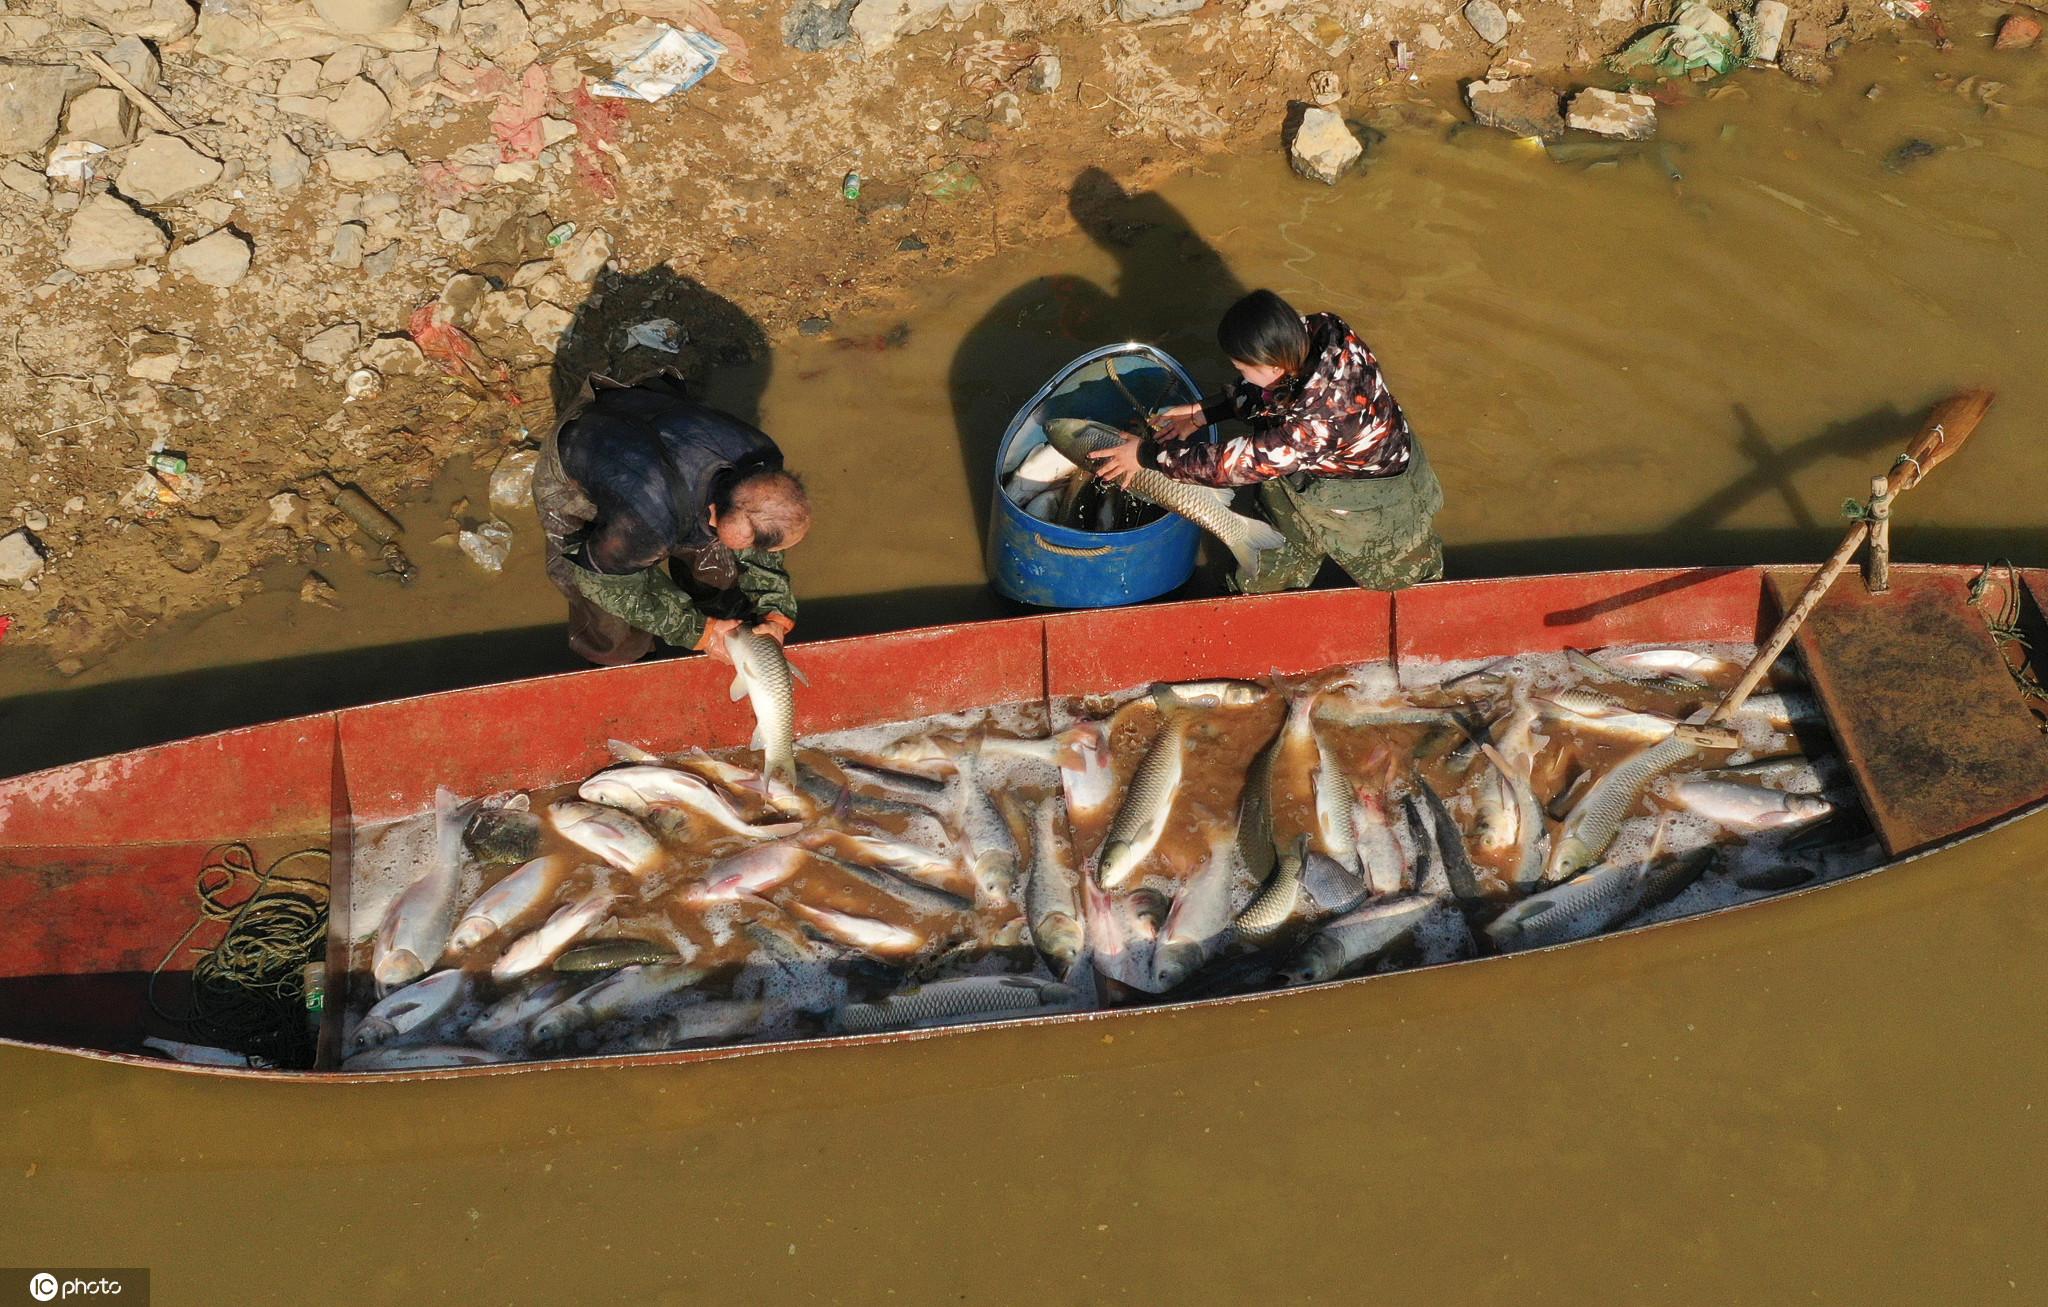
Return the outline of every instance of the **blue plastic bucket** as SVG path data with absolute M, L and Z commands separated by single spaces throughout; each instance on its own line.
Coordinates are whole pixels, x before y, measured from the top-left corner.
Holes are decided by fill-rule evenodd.
M 1042 423 L 1058 417 L 1088 418 L 1120 428 L 1132 424 L 1132 405 L 1109 377 L 1105 360 L 1114 361 L 1118 377 L 1139 402 L 1153 408 L 1200 398 L 1192 379 L 1170 355 L 1148 344 L 1126 343 L 1096 349 L 1069 364 L 1032 398 L 1013 420 L 998 449 L 988 544 L 988 572 L 996 592 L 1014 600 L 1046 608 L 1098 608 L 1138 603 L 1178 589 L 1194 574 L 1201 529 L 1172 512 L 1134 529 L 1118 532 L 1090 532 L 1039 521 L 1003 491 L 1004 474 L 1045 441 Z

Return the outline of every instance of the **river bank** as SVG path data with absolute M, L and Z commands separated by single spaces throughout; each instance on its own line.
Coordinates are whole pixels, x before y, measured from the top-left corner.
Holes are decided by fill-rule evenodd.
M 1080 231 L 1111 247 L 1140 237 L 1149 188 L 1223 155 L 1283 154 L 1290 114 L 1322 100 L 1370 144 L 1383 132 L 1443 134 L 1467 119 L 1445 91 L 1480 77 L 1532 78 L 1552 97 L 1622 79 L 1599 60 L 1668 14 L 1622 1 L 1465 12 L 1447 1 L 1331 3 L 940 4 L 902 0 L 712 8 L 670 0 L 521 9 L 514 0 L 419 9 L 371 37 L 343 33 L 298 10 L 82 1 L 13 5 L 0 18 L 0 58 L 31 69 L 65 108 L 52 131 L 13 113 L 0 206 L 0 295 L 15 365 L 0 373 L 0 527 L 13 567 L 0 591 L 8 648 L 73 675 L 162 624 L 283 586 L 324 605 L 357 574 L 392 574 L 391 560 L 330 502 L 329 478 L 395 510 L 463 458 L 485 466 L 536 442 L 587 371 L 675 366 L 722 394 L 759 393 L 775 357 L 800 340 L 877 358 L 905 343 L 898 319 L 990 257 Z M 592 96 L 610 70 L 603 42 L 624 25 L 651 20 L 715 33 L 727 48 L 705 80 L 654 104 Z M 1825 77 L 1824 53 L 1897 22 L 1860 3 L 1792 8 L 1783 58 L 1789 71 Z M 467 544 L 497 553 L 496 510 L 478 496 L 403 547 Z M 42 176 L 69 141 L 108 141 L 82 191 Z M 90 51 L 140 94 L 129 98 L 83 62 Z M 1674 107 L 1705 89 L 1681 80 L 1659 94 Z

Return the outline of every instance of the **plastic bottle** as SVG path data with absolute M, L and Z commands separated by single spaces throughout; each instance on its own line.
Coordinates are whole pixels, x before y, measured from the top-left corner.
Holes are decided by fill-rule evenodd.
M 331 478 L 323 477 L 321 483 L 331 496 L 335 505 L 375 542 L 381 545 L 388 543 L 402 533 L 402 526 L 359 490 L 351 486 L 342 486 Z
M 854 201 L 859 197 L 863 180 L 857 171 L 848 171 L 842 181 L 841 192 L 844 199 L 848 201 Z

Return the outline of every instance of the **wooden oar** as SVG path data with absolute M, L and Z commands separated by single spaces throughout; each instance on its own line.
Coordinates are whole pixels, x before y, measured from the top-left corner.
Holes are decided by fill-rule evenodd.
M 1701 725 L 1681 725 L 1673 734 L 1703 747 L 1732 748 L 1739 746 L 1739 736 L 1724 724 L 1744 704 L 1864 542 L 1872 529 L 1868 520 L 1858 520 L 1757 653 L 1736 684 Z M 1994 398 L 1989 390 L 1961 392 L 1938 405 L 1914 441 L 1882 480 L 1885 502 L 1912 487 L 1959 449 L 1979 424 Z

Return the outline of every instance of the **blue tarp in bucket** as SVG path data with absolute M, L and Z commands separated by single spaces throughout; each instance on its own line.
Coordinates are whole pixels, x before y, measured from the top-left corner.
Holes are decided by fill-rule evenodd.
M 1046 441 L 1042 423 L 1059 417 L 1086 418 L 1123 428 L 1134 425 L 1132 405 L 1108 374 L 1107 361 L 1113 361 L 1122 383 L 1140 403 L 1152 409 L 1199 399 L 1199 391 L 1177 360 L 1153 346 L 1126 342 L 1092 351 L 1062 369 L 1014 418 L 998 449 L 988 544 L 988 572 L 994 589 L 1007 598 L 1045 608 L 1113 607 L 1149 600 L 1182 586 L 1194 572 L 1201 532 L 1191 521 L 1170 512 L 1126 532 L 1089 532 L 1037 520 L 1003 490 L 1004 474 Z

